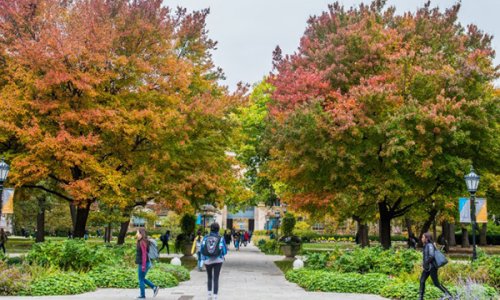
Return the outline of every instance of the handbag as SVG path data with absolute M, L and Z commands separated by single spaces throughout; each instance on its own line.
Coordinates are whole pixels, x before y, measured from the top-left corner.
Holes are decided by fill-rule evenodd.
M 435 252 L 434 257 L 436 264 L 437 268 L 439 268 L 447 264 L 448 262 L 448 261 L 445 255 L 439 250 L 434 246 Z

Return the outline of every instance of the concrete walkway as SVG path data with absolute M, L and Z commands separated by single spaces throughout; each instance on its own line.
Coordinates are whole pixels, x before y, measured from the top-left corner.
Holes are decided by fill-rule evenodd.
M 263 255 L 253 244 L 243 248 L 238 252 L 230 250 L 222 269 L 220 281 L 219 294 L 219 300 L 257 299 L 274 300 L 320 300 L 324 299 L 335 300 L 380 300 L 385 298 L 373 295 L 306 292 L 295 284 L 286 281 L 283 274 L 275 265 L 273 261 L 280 259 L 280 257 Z M 178 287 L 161 290 L 155 299 L 164 300 L 190 300 L 207 299 L 206 273 L 195 270 L 191 272 L 191 280 L 181 283 Z M 69 299 L 73 300 L 94 299 L 104 300 L 133 299 L 138 295 L 138 290 L 120 289 L 100 289 L 95 292 L 72 296 L 48 297 L 2 297 L 2 300 L 37 299 Z M 149 289 L 146 296 L 151 297 L 153 293 Z

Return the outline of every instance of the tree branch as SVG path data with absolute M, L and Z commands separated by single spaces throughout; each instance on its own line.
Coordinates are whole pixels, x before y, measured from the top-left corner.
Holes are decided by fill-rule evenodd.
M 40 185 L 25 185 L 24 188 L 39 189 L 57 196 L 61 198 L 70 202 L 74 202 L 74 199 L 65 195 L 61 193 L 50 189 Z

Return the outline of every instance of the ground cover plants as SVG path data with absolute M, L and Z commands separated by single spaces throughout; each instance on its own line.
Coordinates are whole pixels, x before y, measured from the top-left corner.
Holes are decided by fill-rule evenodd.
M 24 259 L 8 259 L 4 257 L 0 258 L 0 295 L 65 295 L 76 294 L 93 291 L 97 288 L 138 288 L 137 275 L 137 267 L 135 263 L 135 249 L 133 245 L 113 246 L 98 245 L 87 243 L 83 240 L 65 240 L 35 244 Z M 190 279 L 189 271 L 183 266 L 175 266 L 162 262 L 155 262 L 147 277 L 160 287 L 165 288 L 177 286 L 180 281 L 185 281 Z
M 380 247 L 372 247 L 366 248 L 356 247 L 352 250 L 337 248 L 330 252 L 312 253 L 306 255 L 305 268 L 298 270 L 287 270 L 286 275 L 287 280 L 294 282 L 308 291 L 315 291 L 349 293 L 360 293 L 377 294 L 387 298 L 396 299 L 417 299 L 418 295 L 422 256 L 420 252 L 412 249 L 393 249 L 385 250 Z M 452 262 L 440 269 L 439 273 L 442 281 L 449 290 L 460 299 L 497 299 L 500 286 L 498 280 L 500 265 L 500 257 L 488 255 L 479 250 L 479 259 L 472 264 L 468 262 Z M 443 294 L 428 280 L 425 299 L 439 299 Z

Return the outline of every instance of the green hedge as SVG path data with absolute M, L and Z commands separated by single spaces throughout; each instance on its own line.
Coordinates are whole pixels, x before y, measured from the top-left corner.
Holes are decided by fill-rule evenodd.
M 302 269 L 300 270 L 293 270 L 286 273 L 287 280 L 296 283 L 300 286 L 309 291 L 335 292 L 344 293 L 354 293 L 379 294 L 384 286 L 390 283 L 391 279 L 386 275 L 373 273 L 364 275 L 356 273 L 338 273 L 327 271 Z
M 57 295 L 67 295 L 84 293 L 96 290 L 96 286 L 93 280 L 85 274 L 81 274 L 72 272 L 67 273 L 59 272 L 54 274 L 36 279 L 31 283 L 29 294 L 34 296 Z
M 299 235 L 302 241 L 306 243 L 309 242 L 322 238 L 327 239 L 332 238 L 339 239 L 343 238 L 344 239 L 350 239 L 355 240 L 355 236 L 353 235 L 331 234 L 322 234 L 312 231 L 308 231 L 306 232 L 301 232 Z M 391 241 L 407 241 L 407 237 L 406 237 L 402 235 L 395 235 L 391 236 Z M 380 240 L 379 236 L 375 235 L 370 235 L 369 238 L 370 241 L 380 241 Z
M 489 245 L 500 245 L 500 234 L 496 233 L 488 233 L 486 237 L 487 243 Z M 456 241 L 457 245 L 460 245 L 462 242 L 462 233 L 456 233 L 455 236 Z M 469 241 L 472 242 L 472 234 L 469 234 Z M 476 235 L 476 241 L 479 242 L 479 235 Z

